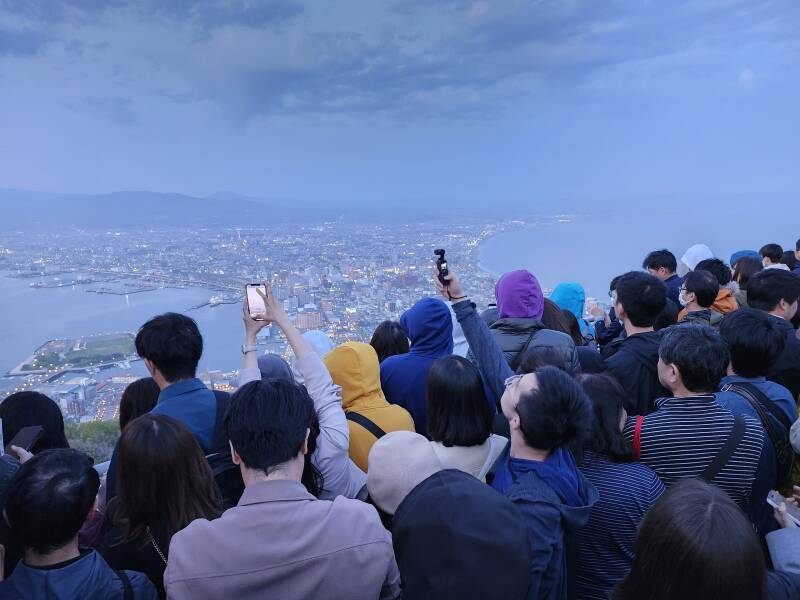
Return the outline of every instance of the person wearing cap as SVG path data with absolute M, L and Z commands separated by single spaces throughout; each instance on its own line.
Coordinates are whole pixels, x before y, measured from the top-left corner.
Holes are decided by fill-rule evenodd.
M 506 600 L 521 600 L 528 597 L 532 557 L 522 512 L 509 500 L 468 474 L 456 469 L 442 469 L 428 441 L 421 435 L 409 432 L 394 432 L 386 435 L 374 445 L 369 460 L 368 486 L 374 503 L 393 514 L 393 542 L 401 577 L 404 597 L 420 600 L 447 598 L 502 598 Z

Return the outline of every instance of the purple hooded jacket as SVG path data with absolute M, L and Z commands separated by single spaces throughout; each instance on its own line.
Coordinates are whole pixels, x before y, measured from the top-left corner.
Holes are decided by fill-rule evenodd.
M 496 284 L 495 289 L 499 318 L 530 318 L 541 320 L 544 308 L 544 296 L 540 285 L 535 276 L 526 270 L 517 270 L 506 273 L 500 277 Z

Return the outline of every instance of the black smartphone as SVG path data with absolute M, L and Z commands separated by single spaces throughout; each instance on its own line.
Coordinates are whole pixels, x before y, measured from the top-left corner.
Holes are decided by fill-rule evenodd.
M 248 309 L 250 316 L 253 320 L 261 321 L 265 320 L 266 308 L 263 298 L 258 293 L 259 290 L 262 294 L 266 294 L 266 288 L 264 284 L 246 284 L 246 296 L 248 304 Z
M 449 281 L 445 278 L 449 273 L 446 259 L 445 258 L 445 249 L 437 249 L 433 251 L 437 258 L 436 265 L 438 273 L 438 278 L 442 285 L 447 286 L 449 285 Z
M 5 451 L 8 455 L 11 446 L 16 446 L 30 452 L 31 450 L 40 439 L 44 433 L 44 429 L 40 426 L 28 426 L 19 430 L 5 449 Z

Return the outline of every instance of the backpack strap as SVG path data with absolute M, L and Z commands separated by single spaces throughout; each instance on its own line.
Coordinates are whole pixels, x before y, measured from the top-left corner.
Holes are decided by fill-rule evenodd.
M 379 439 L 387 433 L 381 429 L 381 428 L 368 418 L 358 413 L 350 411 L 346 413 L 346 419 L 356 423 L 368 431 L 374 436 Z
M 644 417 L 643 415 L 638 415 L 636 419 L 634 431 L 633 446 L 633 453 L 635 461 L 639 461 L 641 453 L 641 433 Z
M 735 382 L 724 386 L 725 391 L 732 391 L 747 399 L 761 417 L 765 409 L 785 428 L 787 432 L 791 429 L 792 424 L 785 413 L 778 408 L 774 401 L 771 399 L 754 384 L 747 382 Z
M 517 370 L 524 354 L 528 349 L 534 337 L 541 329 L 537 327 L 529 336 L 526 342 L 522 348 L 517 354 L 514 358 L 511 365 L 511 369 L 516 373 Z
M 708 482 L 710 482 L 716 477 L 725 466 L 731 458 L 737 447 L 744 437 L 745 429 L 745 424 L 744 417 L 740 414 L 736 414 L 732 429 L 725 443 L 711 462 L 698 476 Z
M 124 570 L 115 570 L 116 574 L 122 583 L 123 587 L 123 600 L 134 600 L 134 595 L 132 585 L 129 578 L 127 574 Z

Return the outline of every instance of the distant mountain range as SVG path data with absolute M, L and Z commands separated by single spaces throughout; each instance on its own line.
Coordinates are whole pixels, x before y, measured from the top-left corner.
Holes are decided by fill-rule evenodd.
M 141 191 L 125 191 L 92 195 L 52 193 L 9 189 L 0 189 L 0 230 L 27 229 L 50 229 L 60 226 L 92 229 L 135 226 L 164 227 L 182 225 L 205 226 L 235 226 L 262 225 L 279 221 L 297 221 L 309 218 L 308 211 L 300 211 L 287 200 L 252 199 L 232 192 L 218 192 L 207 197 L 195 197 L 182 194 Z

